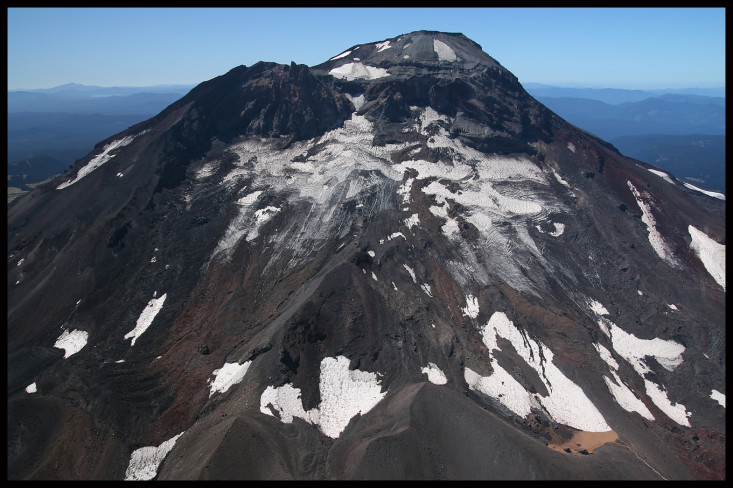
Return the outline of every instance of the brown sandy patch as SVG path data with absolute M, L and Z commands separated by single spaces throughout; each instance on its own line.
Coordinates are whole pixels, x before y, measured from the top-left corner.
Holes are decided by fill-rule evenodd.
M 559 436 L 551 429 L 549 431 L 551 439 L 547 446 L 552 449 L 565 452 L 569 449 L 572 452 L 592 453 L 604 444 L 614 442 L 618 440 L 618 436 L 616 432 L 612 430 L 604 432 L 596 432 L 576 431 L 570 440 L 564 439 Z

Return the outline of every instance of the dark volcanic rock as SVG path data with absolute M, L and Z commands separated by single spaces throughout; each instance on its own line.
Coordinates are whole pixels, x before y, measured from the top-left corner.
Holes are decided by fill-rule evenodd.
M 421 31 L 354 47 L 315 67 L 266 63 L 239 67 L 200 85 L 156 116 L 103 141 L 65 174 L 22 197 L 8 211 L 8 474 L 13 479 L 718 479 L 725 478 L 725 389 L 725 297 L 724 264 L 725 204 L 648 170 L 656 168 L 622 156 L 611 145 L 570 125 L 529 96 L 512 74 L 463 35 Z

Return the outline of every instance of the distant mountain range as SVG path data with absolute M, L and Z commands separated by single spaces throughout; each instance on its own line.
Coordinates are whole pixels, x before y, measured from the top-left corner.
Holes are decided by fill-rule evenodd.
M 156 114 L 186 94 L 195 85 L 160 85 L 145 87 L 100 87 L 72 83 L 46 89 L 8 91 L 8 186 L 28 191 L 31 185 L 64 172 L 72 163 L 92 150 L 95 144 L 104 139 Z

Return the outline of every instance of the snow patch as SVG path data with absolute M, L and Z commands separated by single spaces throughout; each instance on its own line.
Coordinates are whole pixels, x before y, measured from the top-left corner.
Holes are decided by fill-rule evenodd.
M 355 108 L 355 111 L 358 111 L 363 105 L 365 101 L 365 97 L 363 93 L 357 96 L 353 96 L 349 94 L 345 94 L 347 98 L 351 101 Z
M 463 315 L 468 316 L 473 319 L 477 317 L 479 313 L 479 306 L 477 298 L 471 294 L 466 295 L 466 307 L 462 309 Z
M 619 366 L 610 353 L 605 347 L 597 343 L 593 343 L 600 356 L 609 367 L 613 377 L 613 381 L 604 375 L 603 378 L 609 390 L 618 404 L 628 412 L 633 412 L 635 411 L 648 420 L 654 420 L 654 417 L 643 402 L 640 400 L 620 378 L 617 373 Z
M 710 398 L 711 398 L 719 403 L 719 404 L 725 408 L 726 406 L 726 395 L 714 389 L 711 391 Z
M 662 171 L 647 168 L 648 170 L 649 171 L 661 177 L 666 181 L 674 185 L 674 181 L 670 178 L 668 174 Z
M 240 365 L 238 362 L 230 363 L 225 363 L 222 368 L 214 370 L 212 374 L 216 377 L 213 382 L 210 380 L 208 381 L 211 386 L 209 398 L 216 392 L 224 393 L 234 385 L 240 383 L 246 374 L 250 366 L 252 361 L 248 361 Z
M 132 452 L 129 464 L 125 473 L 125 480 L 152 480 L 157 474 L 157 470 L 164 459 L 173 448 L 176 442 L 184 432 L 181 433 L 164 442 L 159 447 L 148 446 L 137 449 Z
M 434 50 L 438 55 L 440 61 L 447 61 L 452 62 L 458 59 L 453 49 L 446 44 L 434 38 L 433 42 Z
M 369 80 L 390 76 L 386 69 L 369 66 L 358 62 L 355 63 L 347 63 L 339 67 L 330 70 L 329 74 L 335 77 L 349 81 L 356 79 L 365 79 Z
M 689 224 L 688 229 L 692 239 L 690 245 L 704 265 L 709 274 L 713 277 L 718 284 L 725 290 L 725 247 L 727 246 L 718 243 L 703 232 Z
M 374 272 L 372 271 L 371 275 L 374 280 L 374 281 L 378 281 L 378 280 Z
M 152 323 L 155 317 L 161 309 L 168 294 L 164 294 L 160 297 L 151 299 L 141 313 L 137 321 L 134 329 L 127 333 L 124 337 L 124 339 L 132 338 L 131 346 L 134 346 L 136 341 L 147 329 Z
M 375 256 L 375 252 L 371 250 L 366 252 L 368 253 L 366 254 L 369 254 L 373 259 Z
M 571 142 L 568 142 L 567 144 L 567 148 L 573 153 L 575 153 L 576 149 L 575 145 Z
M 413 282 L 417 284 L 416 277 L 414 270 L 406 264 L 403 264 L 404 267 L 408 272 L 412 278 Z
M 429 297 L 433 297 L 430 285 L 426 284 L 421 284 L 421 288 Z
M 675 306 L 677 305 L 671 304 L 667 304 L 668 307 L 673 310 L 677 311 L 679 309 Z
M 95 170 L 114 157 L 114 155 L 110 155 L 110 153 L 133 142 L 131 141 L 138 135 L 132 135 L 110 143 L 106 145 L 101 153 L 93 158 L 83 167 L 79 170 L 76 177 L 72 180 L 67 181 L 57 186 L 57 191 L 68 187 L 77 182 L 90 173 Z
M 88 331 L 76 330 L 73 331 L 65 330 L 57 339 L 53 347 L 63 349 L 65 350 L 65 359 L 78 352 L 87 344 L 88 336 Z
M 391 48 L 389 39 L 386 41 L 379 43 L 376 44 L 377 52 L 380 52 L 385 50 Z
M 324 358 L 321 362 L 319 385 L 321 400 L 319 406 L 306 412 L 303 407 L 299 389 L 287 384 L 277 388 L 269 386 L 262 395 L 260 403 L 260 411 L 271 416 L 270 405 L 278 412 L 282 421 L 286 423 L 292 422 L 293 417 L 299 417 L 309 423 L 317 425 L 324 434 L 333 438 L 338 438 L 353 417 L 358 414 L 363 415 L 373 408 L 388 392 L 382 392 L 376 373 L 367 372 L 359 370 L 349 370 L 350 360 L 343 356 Z
M 331 61 L 346 57 L 347 56 L 353 51 L 349 50 L 331 58 L 330 57 L 330 61 Z
M 420 221 L 417 213 L 416 212 L 402 222 L 409 228 L 407 229 L 412 229 L 413 226 L 419 226 Z
M 702 193 L 711 197 L 716 198 L 723 200 L 726 200 L 725 195 L 721 193 L 704 190 L 686 182 L 683 182 L 683 185 L 691 189 Z
M 588 305 L 593 313 L 600 316 L 603 315 L 608 315 L 609 313 L 605 307 L 599 302 L 593 299 L 591 299 L 588 303 Z
M 656 222 L 651 212 L 650 206 L 644 200 L 641 194 L 631 182 L 627 179 L 627 184 L 634 196 L 638 205 L 642 211 L 642 216 L 641 220 L 646 224 L 649 232 L 648 237 L 650 243 L 657 255 L 662 259 L 673 267 L 678 267 L 679 265 L 673 255 L 671 250 L 662 237 L 656 227 Z
M 421 373 L 428 375 L 428 379 L 432 384 L 442 385 L 447 383 L 447 379 L 444 373 L 439 368 L 435 363 L 429 362 L 427 366 L 421 369 Z
M 644 378 L 645 389 L 647 394 L 656 406 L 666 415 L 671 419 L 683 426 L 690 427 L 688 418 L 692 413 L 687 411 L 684 405 L 676 403 L 672 404 L 668 397 L 667 392 L 663 388 L 647 379 Z
M 36 393 L 37 391 L 37 386 L 35 382 L 33 382 L 25 388 L 25 391 L 29 394 Z

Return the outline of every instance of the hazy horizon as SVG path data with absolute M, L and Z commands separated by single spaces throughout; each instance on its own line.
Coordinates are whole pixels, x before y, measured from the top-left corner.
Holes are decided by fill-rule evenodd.
M 90 86 L 115 87 L 169 85 L 194 85 L 223 74 L 237 66 L 269 61 L 285 64 L 292 62 L 314 66 L 355 45 L 379 41 L 417 30 L 460 32 L 481 45 L 483 50 L 519 78 L 520 82 L 563 86 L 635 89 L 717 88 L 725 86 L 725 8 L 315 8 L 8 8 L 8 91 L 46 89 L 74 82 Z

